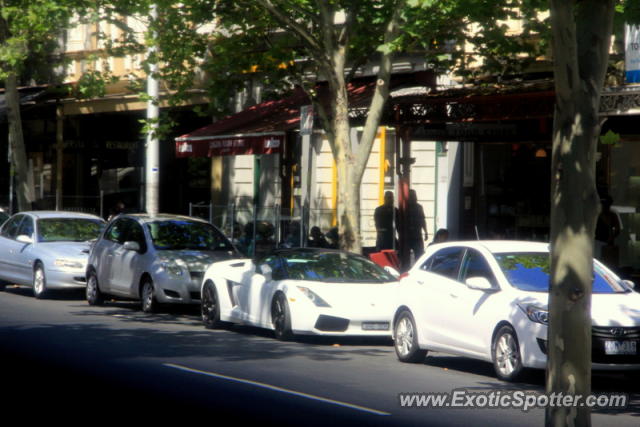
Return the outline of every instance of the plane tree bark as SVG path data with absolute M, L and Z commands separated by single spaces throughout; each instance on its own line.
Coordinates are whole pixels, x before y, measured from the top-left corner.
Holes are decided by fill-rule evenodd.
M 546 387 L 548 393 L 560 392 L 566 394 L 587 396 L 591 390 L 591 296 L 592 292 L 594 233 L 600 204 L 595 179 L 597 142 L 600 131 L 599 105 L 609 57 L 615 0 L 550 0 L 552 39 L 556 96 L 553 135 L 551 210 L 551 279 L 549 299 L 548 361 Z M 586 407 L 547 407 L 546 412 L 546 424 L 550 426 L 571 425 L 590 426 L 590 409 Z

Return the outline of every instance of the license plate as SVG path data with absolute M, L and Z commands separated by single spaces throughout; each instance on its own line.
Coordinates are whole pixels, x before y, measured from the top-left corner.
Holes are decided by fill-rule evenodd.
M 363 330 L 389 330 L 389 323 L 387 322 L 363 322 L 362 327 Z
M 637 355 L 637 341 L 605 341 L 605 354 L 610 355 Z

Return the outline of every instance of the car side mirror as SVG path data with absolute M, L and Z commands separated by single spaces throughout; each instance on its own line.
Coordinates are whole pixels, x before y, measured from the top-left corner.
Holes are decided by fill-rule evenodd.
M 27 244 L 29 244 L 33 243 L 33 238 L 27 235 L 19 235 L 16 240 L 19 242 Z
M 141 248 L 140 247 L 139 243 L 138 243 L 134 241 L 127 241 L 123 244 L 123 248 L 126 250 L 132 251 L 139 252 Z
M 394 277 L 394 278 L 399 279 L 400 275 L 400 273 L 394 268 L 390 266 L 385 266 L 384 269 L 386 271 Z
M 472 277 L 468 278 L 465 282 L 470 289 L 474 289 L 484 291 L 492 291 L 496 289 L 486 277 Z
M 630 280 L 622 280 L 622 283 L 631 289 L 635 289 L 636 286 L 634 282 Z
M 271 267 L 267 264 L 261 264 L 260 267 L 260 273 L 264 276 L 266 281 L 268 281 L 272 280 L 272 271 Z

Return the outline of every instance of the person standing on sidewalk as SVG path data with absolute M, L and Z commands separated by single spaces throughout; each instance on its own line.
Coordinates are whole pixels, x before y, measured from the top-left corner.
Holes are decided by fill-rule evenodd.
M 394 207 L 394 196 L 392 191 L 386 191 L 384 195 L 384 203 L 376 208 L 374 212 L 374 221 L 377 234 L 376 243 L 376 251 L 380 251 L 384 249 L 393 249 L 397 246 L 395 243 L 396 227 L 396 223 L 398 216 L 398 209 Z
M 425 216 L 423 208 L 418 202 L 416 190 L 409 190 L 409 195 L 407 207 L 407 236 L 405 236 L 407 241 L 407 250 L 412 250 L 414 255 L 414 260 L 417 260 L 424 252 L 424 241 L 428 239 L 428 234 Z

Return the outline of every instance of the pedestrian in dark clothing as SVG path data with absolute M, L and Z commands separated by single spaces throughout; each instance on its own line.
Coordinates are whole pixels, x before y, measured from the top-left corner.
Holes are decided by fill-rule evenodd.
M 413 250 L 415 261 L 424 253 L 424 241 L 428 239 L 428 234 L 423 207 L 418 202 L 416 190 L 409 190 L 409 195 L 407 207 L 407 249 Z
M 438 229 L 435 235 L 433 241 L 429 244 L 433 244 L 442 243 L 447 241 L 449 237 L 449 233 L 447 229 L 443 228 L 439 229 Z
M 335 249 L 339 249 L 339 236 L 338 229 L 337 227 L 333 227 L 327 232 L 326 237 L 329 241 L 328 248 Z
M 394 249 L 397 245 L 395 244 L 396 226 L 398 215 L 398 209 L 394 207 L 394 194 L 390 191 L 386 191 L 384 197 L 384 201 L 383 205 L 377 207 L 374 212 L 374 220 L 377 233 L 376 244 L 376 250 L 380 251 L 384 249 Z
M 111 208 L 110 214 L 107 220 L 109 221 L 125 211 L 125 205 L 123 201 L 122 200 L 118 200 L 115 205 Z
M 318 226 L 312 226 L 310 233 L 310 238 L 308 241 L 308 247 L 324 248 L 328 248 L 329 244 L 321 230 Z
M 621 231 L 621 224 L 617 213 L 610 208 L 613 204 L 613 198 L 609 195 L 605 195 L 601 200 L 601 211 L 598 217 L 595 234 L 595 254 L 596 258 L 613 268 L 617 267 L 619 259 L 619 248 L 615 245 L 615 240 Z

